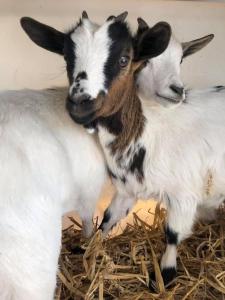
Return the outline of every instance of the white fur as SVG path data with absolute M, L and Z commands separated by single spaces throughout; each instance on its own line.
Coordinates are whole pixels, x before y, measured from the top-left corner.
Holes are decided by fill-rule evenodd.
M 106 176 L 103 156 L 94 136 L 87 134 L 85 129 L 75 124 L 70 118 L 65 109 L 65 102 L 67 91 L 63 89 L 37 91 L 29 90 L 0 92 L 0 135 L 1 139 L 0 156 L 1 177 L 0 186 L 0 300 L 52 300 L 56 283 L 56 273 L 61 241 L 61 218 L 64 213 L 73 210 L 77 211 L 86 225 L 86 233 L 90 234 L 92 230 L 92 217 Z
M 146 119 L 146 125 L 142 136 L 133 145 L 143 146 L 146 150 L 146 154 L 144 162 L 144 182 L 140 183 L 133 174 L 126 170 L 129 163 L 124 150 L 123 169 L 119 168 L 116 161 L 117 157 L 110 154 L 107 144 L 112 141 L 113 136 L 100 126 L 99 132 L 100 140 L 104 150 L 109 167 L 116 176 L 125 176 L 127 180 L 125 186 L 118 180 L 113 181 L 117 187 L 118 193 L 114 201 L 121 203 L 127 199 L 132 203 L 138 198 L 147 199 L 155 195 L 166 204 L 168 209 L 168 227 L 178 234 L 178 242 L 190 235 L 193 222 L 198 216 L 198 209 L 204 207 L 214 209 L 218 207 L 224 199 L 225 191 L 225 89 L 218 92 L 215 88 L 206 90 L 200 91 L 190 91 L 187 96 L 187 103 L 169 109 L 162 106 L 151 106 L 151 102 L 142 100 L 143 111 Z M 103 226 L 105 234 L 116 221 L 115 214 L 121 216 L 121 211 L 112 211 L 116 204 L 112 203 L 108 209 L 113 219 Z M 212 175 L 212 183 L 208 194 L 206 189 L 209 171 Z M 164 256 L 163 265 L 167 265 L 165 258 L 171 256 L 169 255 Z
M 74 73 L 74 78 L 75 80 L 79 72 L 85 71 L 87 74 L 87 80 L 82 80 L 80 83 L 80 87 L 84 89 L 84 93 L 89 94 L 92 98 L 96 98 L 100 91 L 105 91 L 104 81 L 105 83 L 104 68 L 105 64 L 108 57 L 111 41 L 108 36 L 108 28 L 112 21 L 107 22 L 99 28 L 96 24 L 93 28 L 93 23 L 87 19 L 83 19 L 82 24 L 71 34 L 71 38 L 76 46 L 74 52 L 76 57 L 80 58 L 76 60 L 76 67 Z M 75 81 L 70 88 L 70 95 L 72 92 L 72 90 L 75 85 Z
M 138 76 L 137 81 L 138 86 L 141 97 L 150 101 L 153 99 L 153 101 L 156 97 L 161 104 L 168 105 L 168 101 L 163 100 L 163 98 L 172 100 L 176 102 L 183 101 L 185 98 L 185 93 L 181 96 L 177 95 L 170 87 L 172 85 L 179 87 L 184 87 L 183 83 L 181 79 L 180 70 L 180 65 L 183 54 L 182 46 L 180 42 L 172 35 L 168 46 L 166 50 L 160 55 L 148 61 L 146 67 L 142 69 Z

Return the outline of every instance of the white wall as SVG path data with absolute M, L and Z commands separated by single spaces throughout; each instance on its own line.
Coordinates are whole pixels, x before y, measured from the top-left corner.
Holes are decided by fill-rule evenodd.
M 188 86 L 204 86 L 221 84 L 225 84 L 225 4 L 213 2 L 214 3 L 206 3 L 195 1 L 170 1 L 122 0 L 104 1 L 97 0 L 91 1 L 61 0 L 0 0 L 0 39 L 1 43 L 0 52 L 0 89 L 14 89 L 27 87 L 36 88 L 49 87 L 49 86 L 66 84 L 66 77 L 64 63 L 61 57 L 48 52 L 34 45 L 27 37 L 20 27 L 19 22 L 19 18 L 23 16 L 30 16 L 63 30 L 68 28 L 77 21 L 83 9 L 88 11 L 90 18 L 102 23 L 109 14 L 117 14 L 125 10 L 129 10 L 129 19 L 135 29 L 136 27 L 136 19 L 139 15 L 145 18 L 151 25 L 160 20 L 168 21 L 172 26 L 178 38 L 182 40 L 187 40 L 196 38 L 209 33 L 215 33 L 216 36 L 213 42 L 206 48 L 194 56 L 187 59 L 183 64 L 183 77 Z
M 65 67 L 62 58 L 46 51 L 38 47 L 30 41 L 21 28 L 19 24 L 20 17 L 25 16 L 30 16 L 57 28 L 63 30 L 68 28 L 77 21 L 83 9 L 87 10 L 89 17 L 98 22 L 103 22 L 110 14 L 118 14 L 125 10 L 129 10 L 129 19 L 135 29 L 136 27 L 136 18 L 141 15 L 151 25 L 158 21 L 163 20 L 168 21 L 172 26 L 178 38 L 184 41 L 200 37 L 209 33 L 215 33 L 216 37 L 212 43 L 206 48 L 194 56 L 187 59 L 183 64 L 183 76 L 186 83 L 190 86 L 203 86 L 225 84 L 225 4 L 215 3 L 208 3 L 184 1 L 165 1 L 133 0 L 116 0 L 106 1 L 95 0 L 90 1 L 84 0 L 80 1 L 74 0 L 0 0 L 0 89 L 37 88 L 41 88 L 66 84 L 66 80 Z M 112 189 L 107 186 L 103 199 L 98 208 L 98 212 L 102 212 L 107 202 L 111 197 Z M 142 203 L 135 207 L 136 211 L 142 209 L 141 217 L 145 219 L 151 217 L 146 212 L 149 207 L 153 207 L 152 203 L 144 204 Z M 131 214 L 127 219 L 123 221 L 123 225 L 126 221 L 131 222 Z

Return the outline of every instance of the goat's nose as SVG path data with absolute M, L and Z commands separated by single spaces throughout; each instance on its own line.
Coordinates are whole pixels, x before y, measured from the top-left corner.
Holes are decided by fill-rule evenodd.
M 180 86 L 172 85 L 170 85 L 170 89 L 174 92 L 180 96 L 182 96 L 184 92 L 184 87 Z
M 72 102 L 77 105 L 82 105 L 90 101 L 91 100 L 91 96 L 87 94 L 83 94 L 79 96 L 73 96 L 71 97 L 70 95 L 69 100 Z

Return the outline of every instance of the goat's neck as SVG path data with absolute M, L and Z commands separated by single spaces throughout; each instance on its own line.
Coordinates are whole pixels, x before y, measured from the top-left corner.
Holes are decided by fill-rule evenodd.
M 99 125 L 105 127 L 111 134 L 115 135 L 115 139 L 113 141 L 110 146 L 113 154 L 117 152 L 122 153 L 129 145 L 132 141 L 135 142 L 141 135 L 143 131 L 145 118 L 142 112 L 142 107 L 141 102 L 137 95 L 136 87 L 133 79 L 126 83 L 120 82 L 117 86 L 117 90 L 111 90 L 106 100 L 110 105 L 109 111 L 113 112 L 99 119 Z

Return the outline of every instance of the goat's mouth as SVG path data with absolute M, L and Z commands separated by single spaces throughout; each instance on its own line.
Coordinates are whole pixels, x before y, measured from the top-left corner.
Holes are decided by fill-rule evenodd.
M 156 93 L 157 97 L 158 97 L 169 102 L 174 103 L 172 104 L 177 104 L 185 101 L 185 93 L 181 96 L 176 98 L 170 97 L 163 95 L 162 95 L 158 93 Z
M 94 121 L 96 118 L 96 110 L 93 104 L 87 109 L 83 109 L 85 108 L 81 106 L 83 105 L 78 105 L 68 99 L 67 98 L 66 107 L 66 108 L 70 115 L 73 120 L 77 123 L 81 125 L 87 125 Z

